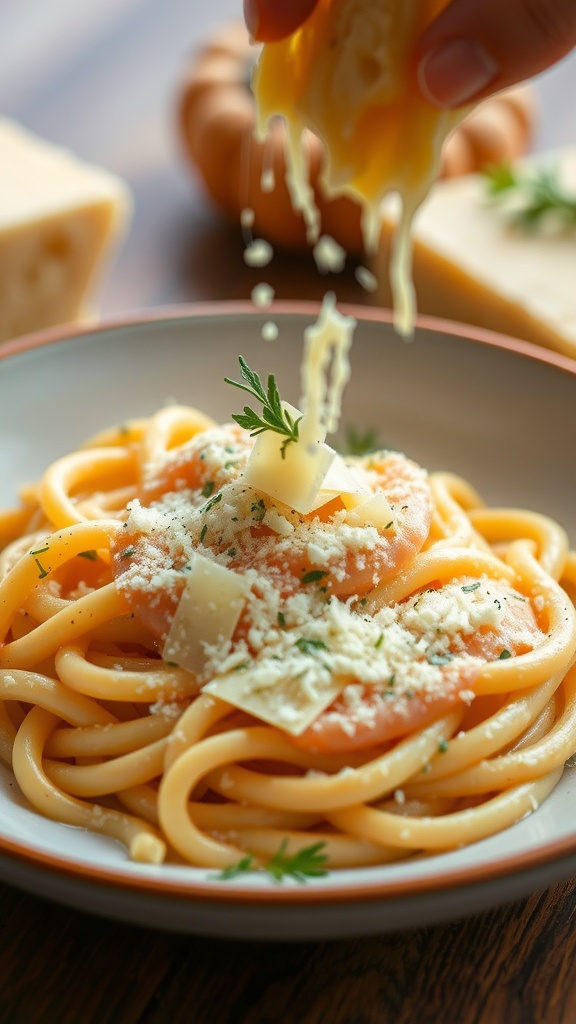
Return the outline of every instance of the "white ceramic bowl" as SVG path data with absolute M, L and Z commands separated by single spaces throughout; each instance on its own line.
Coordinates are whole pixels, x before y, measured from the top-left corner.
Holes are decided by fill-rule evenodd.
M 9 883 L 86 910 L 152 926 L 215 935 L 307 939 L 389 931 L 474 912 L 542 888 L 576 871 L 576 821 L 574 815 L 574 770 L 568 767 L 558 788 L 537 812 L 505 832 L 459 851 L 386 867 L 337 872 L 305 885 L 281 884 L 252 875 L 224 884 L 202 870 L 178 866 L 156 867 L 131 863 L 119 843 L 43 819 L 28 808 L 8 770 L 0 771 L 0 876 Z M 429 320 L 421 320 L 413 342 L 399 340 L 384 313 L 348 309 L 359 321 L 352 353 L 353 376 L 345 396 L 343 424 L 377 429 L 381 445 L 402 450 L 431 470 L 446 468 L 466 476 L 491 504 L 533 508 L 559 519 L 576 543 L 576 485 L 574 473 L 576 363 L 518 342 Z M 60 330 L 8 343 L 0 351 L 0 506 L 14 503 L 18 485 L 36 478 L 48 463 L 106 425 L 149 413 L 171 398 L 200 407 L 219 419 L 229 419 L 232 395 L 222 378 L 236 374 L 239 353 L 263 375 L 274 371 L 284 397 L 298 402 L 302 329 L 315 318 L 317 307 L 283 304 L 264 317 L 246 303 L 179 309 L 81 331 Z M 280 329 L 276 342 L 261 340 L 262 323 L 273 316 Z

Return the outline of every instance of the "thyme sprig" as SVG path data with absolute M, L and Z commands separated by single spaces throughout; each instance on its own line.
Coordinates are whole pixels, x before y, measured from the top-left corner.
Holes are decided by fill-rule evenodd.
M 300 417 L 296 420 L 282 406 L 274 374 L 268 375 L 267 388 L 265 392 L 259 375 L 249 367 L 245 360 L 239 356 L 240 375 L 245 383 L 241 383 L 225 377 L 225 382 L 249 394 L 263 405 L 262 416 L 248 406 L 244 407 L 243 414 L 234 414 L 231 418 L 242 427 L 250 432 L 251 436 L 256 436 L 267 430 L 277 433 L 285 438 L 280 450 L 283 459 L 285 456 L 286 448 L 289 443 L 298 441 Z
M 286 878 L 290 877 L 299 882 L 305 883 L 309 878 L 324 877 L 328 872 L 327 866 L 328 856 L 324 851 L 326 844 L 323 840 L 301 849 L 291 856 L 286 853 L 288 840 L 284 838 L 279 848 L 273 855 L 261 868 L 277 882 L 281 882 Z M 236 863 L 226 868 L 215 876 L 217 880 L 224 881 L 233 879 L 243 874 L 254 872 L 259 870 L 252 855 L 247 855 Z
M 557 170 L 553 167 L 541 167 L 529 172 L 518 169 L 508 164 L 501 164 L 486 169 L 484 173 L 487 183 L 489 196 L 495 200 L 508 199 L 514 204 L 511 213 L 512 222 L 526 229 L 533 229 L 538 227 L 545 217 L 553 214 L 563 226 L 576 226 L 576 195 L 566 192 L 559 180 Z

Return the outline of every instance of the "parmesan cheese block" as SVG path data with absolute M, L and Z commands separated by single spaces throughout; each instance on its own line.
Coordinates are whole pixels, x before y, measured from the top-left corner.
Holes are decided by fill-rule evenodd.
M 535 343 L 576 358 L 576 227 L 559 229 L 550 219 L 529 230 L 512 224 L 512 208 L 506 203 L 495 203 L 489 199 L 485 180 L 478 174 L 440 182 L 419 212 L 413 228 L 414 263 L 413 272 L 419 312 L 482 327 Z M 558 169 L 559 177 L 569 195 L 576 195 L 576 147 L 536 157 L 522 163 L 527 172 L 536 162 Z M 378 298 L 381 305 L 392 305 L 392 295 L 384 273 L 380 272 L 389 252 L 395 216 L 391 210 L 384 215 L 382 252 L 376 269 L 380 287 Z
M 122 182 L 110 173 L 82 162 L 67 152 L 34 136 L 9 120 L 0 120 L 0 341 L 32 331 L 82 318 L 86 313 L 87 303 L 98 273 L 102 269 L 105 258 L 125 227 L 130 209 L 129 193 Z

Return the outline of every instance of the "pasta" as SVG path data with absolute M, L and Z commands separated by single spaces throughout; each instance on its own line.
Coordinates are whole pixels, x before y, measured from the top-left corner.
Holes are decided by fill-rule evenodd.
M 108 429 L 48 467 L 38 484 L 23 489 L 20 508 L 0 513 L 0 752 L 32 807 L 44 816 L 120 839 L 135 860 L 159 863 L 167 858 L 222 871 L 243 861 L 263 866 L 281 850 L 288 856 L 321 848 L 329 869 L 380 864 L 453 849 L 500 831 L 535 810 L 555 786 L 576 744 L 576 558 L 560 525 L 537 513 L 487 507 L 466 481 L 448 473 L 428 474 L 399 453 L 377 452 L 345 461 L 362 494 L 338 491 L 305 515 L 243 482 L 255 439 L 237 423 L 218 426 L 197 410 L 172 405 L 145 419 Z M 183 644 L 174 624 L 195 588 L 190 584 L 196 564 L 214 587 L 214 606 L 197 612 L 208 631 L 216 613 L 216 631 Z

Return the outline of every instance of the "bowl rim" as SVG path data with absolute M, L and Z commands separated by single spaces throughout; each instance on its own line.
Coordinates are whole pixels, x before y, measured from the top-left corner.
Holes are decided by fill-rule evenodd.
M 552 863 L 557 865 L 559 875 L 572 873 L 576 854 L 576 833 L 540 845 L 535 849 L 457 868 L 450 867 L 417 879 L 373 878 L 332 887 L 247 888 L 237 883 L 229 887 L 216 880 L 184 880 L 164 878 L 155 871 L 153 875 L 130 874 L 128 870 L 109 866 L 98 868 L 0 835 L 0 858 L 96 887 L 102 886 L 127 890 L 151 897 L 250 906 L 297 904 L 301 905 L 404 900 L 454 891 L 532 872 Z M 263 312 L 248 300 L 226 300 L 157 307 L 109 316 L 94 323 L 61 325 L 8 340 L 0 346 L 0 362 L 33 350 L 91 335 L 180 320 L 235 316 L 272 319 L 276 315 L 312 317 L 319 312 L 320 302 L 280 300 Z M 434 332 L 501 349 L 559 369 L 576 378 L 576 360 L 528 342 L 481 328 L 428 316 L 417 316 L 416 331 Z M 341 312 L 362 322 L 392 324 L 394 316 L 390 310 L 354 304 L 337 303 Z
M 321 306 L 321 301 L 277 300 L 263 312 L 249 300 L 212 300 L 155 307 L 107 315 L 93 322 L 58 325 L 12 338 L 0 344 L 0 361 L 40 347 L 85 336 L 168 321 L 237 316 L 272 319 L 275 314 L 308 317 L 317 315 Z M 484 328 L 436 317 L 419 314 L 415 320 L 415 331 L 434 332 L 513 352 L 566 371 L 576 376 L 576 359 L 521 339 Z M 339 311 L 361 322 L 393 324 L 393 311 L 384 308 L 337 302 Z

